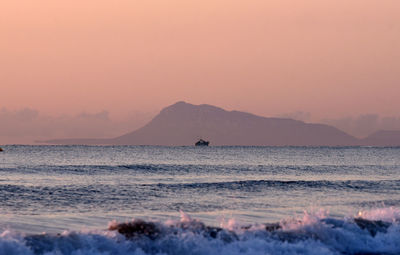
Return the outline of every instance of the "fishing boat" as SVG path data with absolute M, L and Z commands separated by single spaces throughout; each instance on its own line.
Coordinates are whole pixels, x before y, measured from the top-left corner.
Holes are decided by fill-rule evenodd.
M 195 146 L 208 146 L 209 145 L 209 141 L 206 141 L 202 139 L 199 139 L 195 144 Z

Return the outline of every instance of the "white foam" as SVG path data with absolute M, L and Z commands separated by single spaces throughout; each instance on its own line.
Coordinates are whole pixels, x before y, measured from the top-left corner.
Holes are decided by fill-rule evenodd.
M 390 207 L 386 208 L 378 208 L 367 210 L 359 211 L 357 215 L 357 217 L 370 220 L 380 220 L 388 222 L 393 222 L 400 221 L 400 208 Z
M 329 214 L 328 210 L 322 209 L 317 209 L 319 210 L 308 211 L 304 211 L 303 215 L 299 217 L 295 217 L 281 221 L 280 224 L 282 227 L 282 229 L 287 231 L 292 230 L 296 230 L 300 228 L 304 228 L 306 226 L 316 225 L 321 224 L 321 220 L 327 218 Z
M 176 254 L 219 255 L 227 254 L 231 255 L 286 254 L 336 254 L 377 253 L 400 254 L 400 227 L 397 221 L 393 221 L 388 228 L 373 235 L 366 229 L 362 229 L 352 220 L 329 218 L 328 212 L 324 210 L 318 210 L 311 212 L 305 212 L 303 215 L 286 220 L 280 222 L 281 229 L 272 232 L 266 231 L 262 224 L 255 224 L 250 227 L 243 228 L 240 223 L 231 218 L 220 223 L 223 229 L 214 237 L 205 233 L 204 224 L 181 211 L 181 219 L 176 221 L 169 221 L 164 224 L 155 222 L 162 232 L 160 236 L 154 239 L 148 238 L 144 235 L 130 240 L 115 231 L 100 230 L 92 231 L 66 231 L 58 235 L 51 235 L 45 234 L 33 236 L 25 235 L 8 230 L 0 232 L 0 255 L 8 255 L 21 254 L 34 255 L 38 254 L 55 255 L 65 254 L 78 255 L 86 254 L 93 255 L 123 254 L 146 255 Z M 398 219 L 399 208 L 381 208 L 362 212 L 362 218 L 370 220 L 377 220 Z M 111 221 L 108 226 L 117 226 L 119 222 Z

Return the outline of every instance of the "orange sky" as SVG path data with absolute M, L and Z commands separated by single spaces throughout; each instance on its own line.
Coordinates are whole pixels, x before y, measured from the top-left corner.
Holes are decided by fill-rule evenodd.
M 242 110 L 266 116 L 298 111 L 310 112 L 315 118 L 325 118 L 366 113 L 399 116 L 400 102 L 400 1 L 396 0 L 252 0 L 248 1 L 230 0 L 170 0 L 166 1 L 138 0 L 115 1 L 95 0 L 70 1 L 62 0 L 20 0 L 0 2 L 0 108 L 17 109 L 28 107 L 50 115 L 108 110 L 112 116 L 124 116 L 132 111 L 155 112 L 165 106 L 181 100 L 196 104 L 207 103 L 230 109 Z

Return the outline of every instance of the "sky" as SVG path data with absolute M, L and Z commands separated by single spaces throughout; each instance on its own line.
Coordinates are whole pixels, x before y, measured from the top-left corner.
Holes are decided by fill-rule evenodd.
M 5 114 L 17 115 L 25 110 L 35 112 L 42 118 L 60 119 L 65 115 L 72 121 L 83 116 L 105 113 L 112 121 L 122 123 L 135 127 L 157 113 L 162 108 L 181 100 L 195 104 L 207 103 L 229 110 L 241 110 L 264 116 L 290 115 L 301 113 L 313 121 L 355 119 L 370 115 L 395 119 L 400 116 L 400 0 L 252 0 L 248 1 L 228 0 L 159 0 L 116 0 L 112 1 L 98 0 L 71 1 L 61 0 L 7 0 L 0 2 L 0 107 Z M 137 122 L 126 121 L 140 115 Z

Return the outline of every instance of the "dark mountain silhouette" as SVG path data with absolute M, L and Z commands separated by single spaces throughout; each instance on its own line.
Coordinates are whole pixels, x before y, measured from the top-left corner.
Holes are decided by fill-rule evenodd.
M 290 119 L 280 118 L 267 118 L 258 116 L 248 113 L 236 111 L 229 111 L 210 105 L 194 105 L 183 102 L 179 102 L 165 108 L 145 126 L 137 130 L 119 137 L 108 139 L 65 139 L 44 141 L 45 143 L 58 144 L 98 144 L 129 145 L 193 145 L 200 137 L 210 141 L 210 145 L 243 145 L 266 146 L 284 146 L 288 145 L 297 146 L 344 146 L 361 145 L 361 140 L 351 136 L 331 126 L 323 124 L 312 124 Z
M 363 139 L 361 139 L 361 144 L 367 146 L 400 146 L 400 131 L 381 130 L 374 133 Z

